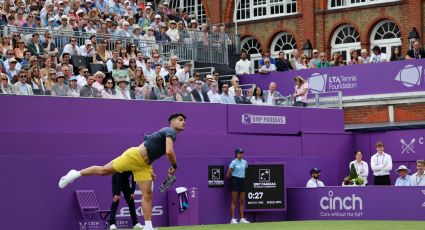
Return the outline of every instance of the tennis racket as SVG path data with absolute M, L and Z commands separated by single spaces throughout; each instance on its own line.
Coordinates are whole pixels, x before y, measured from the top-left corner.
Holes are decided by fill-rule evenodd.
M 173 175 L 171 175 L 160 185 L 159 190 L 160 192 L 164 192 L 168 190 L 174 183 L 176 181 L 176 177 Z

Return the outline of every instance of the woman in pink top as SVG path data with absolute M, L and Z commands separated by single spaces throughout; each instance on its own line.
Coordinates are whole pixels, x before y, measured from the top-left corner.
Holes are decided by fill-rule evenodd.
M 309 87 L 308 88 L 308 84 L 301 76 L 297 76 L 294 78 L 295 86 L 295 93 L 293 94 L 294 98 L 294 106 L 301 106 L 306 107 L 307 105 L 307 98 Z

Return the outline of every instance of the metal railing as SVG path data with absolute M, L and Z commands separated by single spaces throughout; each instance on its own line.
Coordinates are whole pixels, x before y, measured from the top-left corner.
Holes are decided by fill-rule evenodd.
M 107 40 L 109 50 L 115 50 L 115 41 L 121 41 L 124 48 L 131 44 L 136 44 L 139 50 L 143 52 L 145 56 L 150 56 L 152 49 L 158 49 L 161 54 L 166 54 L 166 59 L 173 55 L 177 55 L 179 59 L 221 64 L 228 64 L 228 59 L 229 53 L 233 52 L 234 46 L 239 46 L 238 37 L 223 33 L 204 33 L 200 31 L 180 31 L 180 42 L 159 42 L 140 40 L 132 36 L 120 36 L 96 33 L 96 38 L 98 43 Z M 0 29 L 1 36 L 6 34 L 19 33 L 26 44 L 30 42 L 34 33 L 39 33 L 41 41 L 45 41 L 43 35 L 47 32 L 51 32 L 55 45 L 61 51 L 65 45 L 70 43 L 70 37 L 76 37 L 78 46 L 82 46 L 86 40 L 95 33 L 87 33 L 72 31 L 62 31 L 55 29 L 51 30 L 44 28 L 37 28 L 11 27 L 5 26 Z
M 314 97 L 308 99 L 308 106 L 323 108 L 337 108 L 341 109 L 342 107 L 342 91 L 330 91 L 332 92 L 313 93 Z

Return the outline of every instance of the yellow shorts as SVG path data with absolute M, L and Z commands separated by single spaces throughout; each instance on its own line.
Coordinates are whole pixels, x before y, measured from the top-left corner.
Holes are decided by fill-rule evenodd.
M 142 158 L 139 151 L 137 147 L 133 147 L 128 149 L 120 156 L 112 160 L 112 166 L 117 172 L 121 173 L 125 171 L 133 171 L 134 181 L 147 181 L 152 180 L 152 165 L 147 164 Z

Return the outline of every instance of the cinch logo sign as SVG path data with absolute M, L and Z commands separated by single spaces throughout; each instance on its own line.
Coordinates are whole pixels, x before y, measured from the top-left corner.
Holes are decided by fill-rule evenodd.
M 421 83 L 422 73 L 423 69 L 422 66 L 407 65 L 402 69 L 401 69 L 395 78 L 395 80 L 401 82 L 407 87 L 419 86 Z
M 350 195 L 352 196 L 340 197 L 336 196 L 334 197 L 333 191 L 329 191 L 327 196 L 322 197 L 320 201 L 320 205 L 323 210 L 343 210 L 350 211 L 359 210 L 363 210 L 363 202 L 361 198 L 356 196 L 355 194 Z
M 281 125 L 286 124 L 286 120 L 285 116 L 272 116 L 258 115 L 246 114 L 242 114 L 242 123 L 246 125 L 257 124 L 262 124 Z

